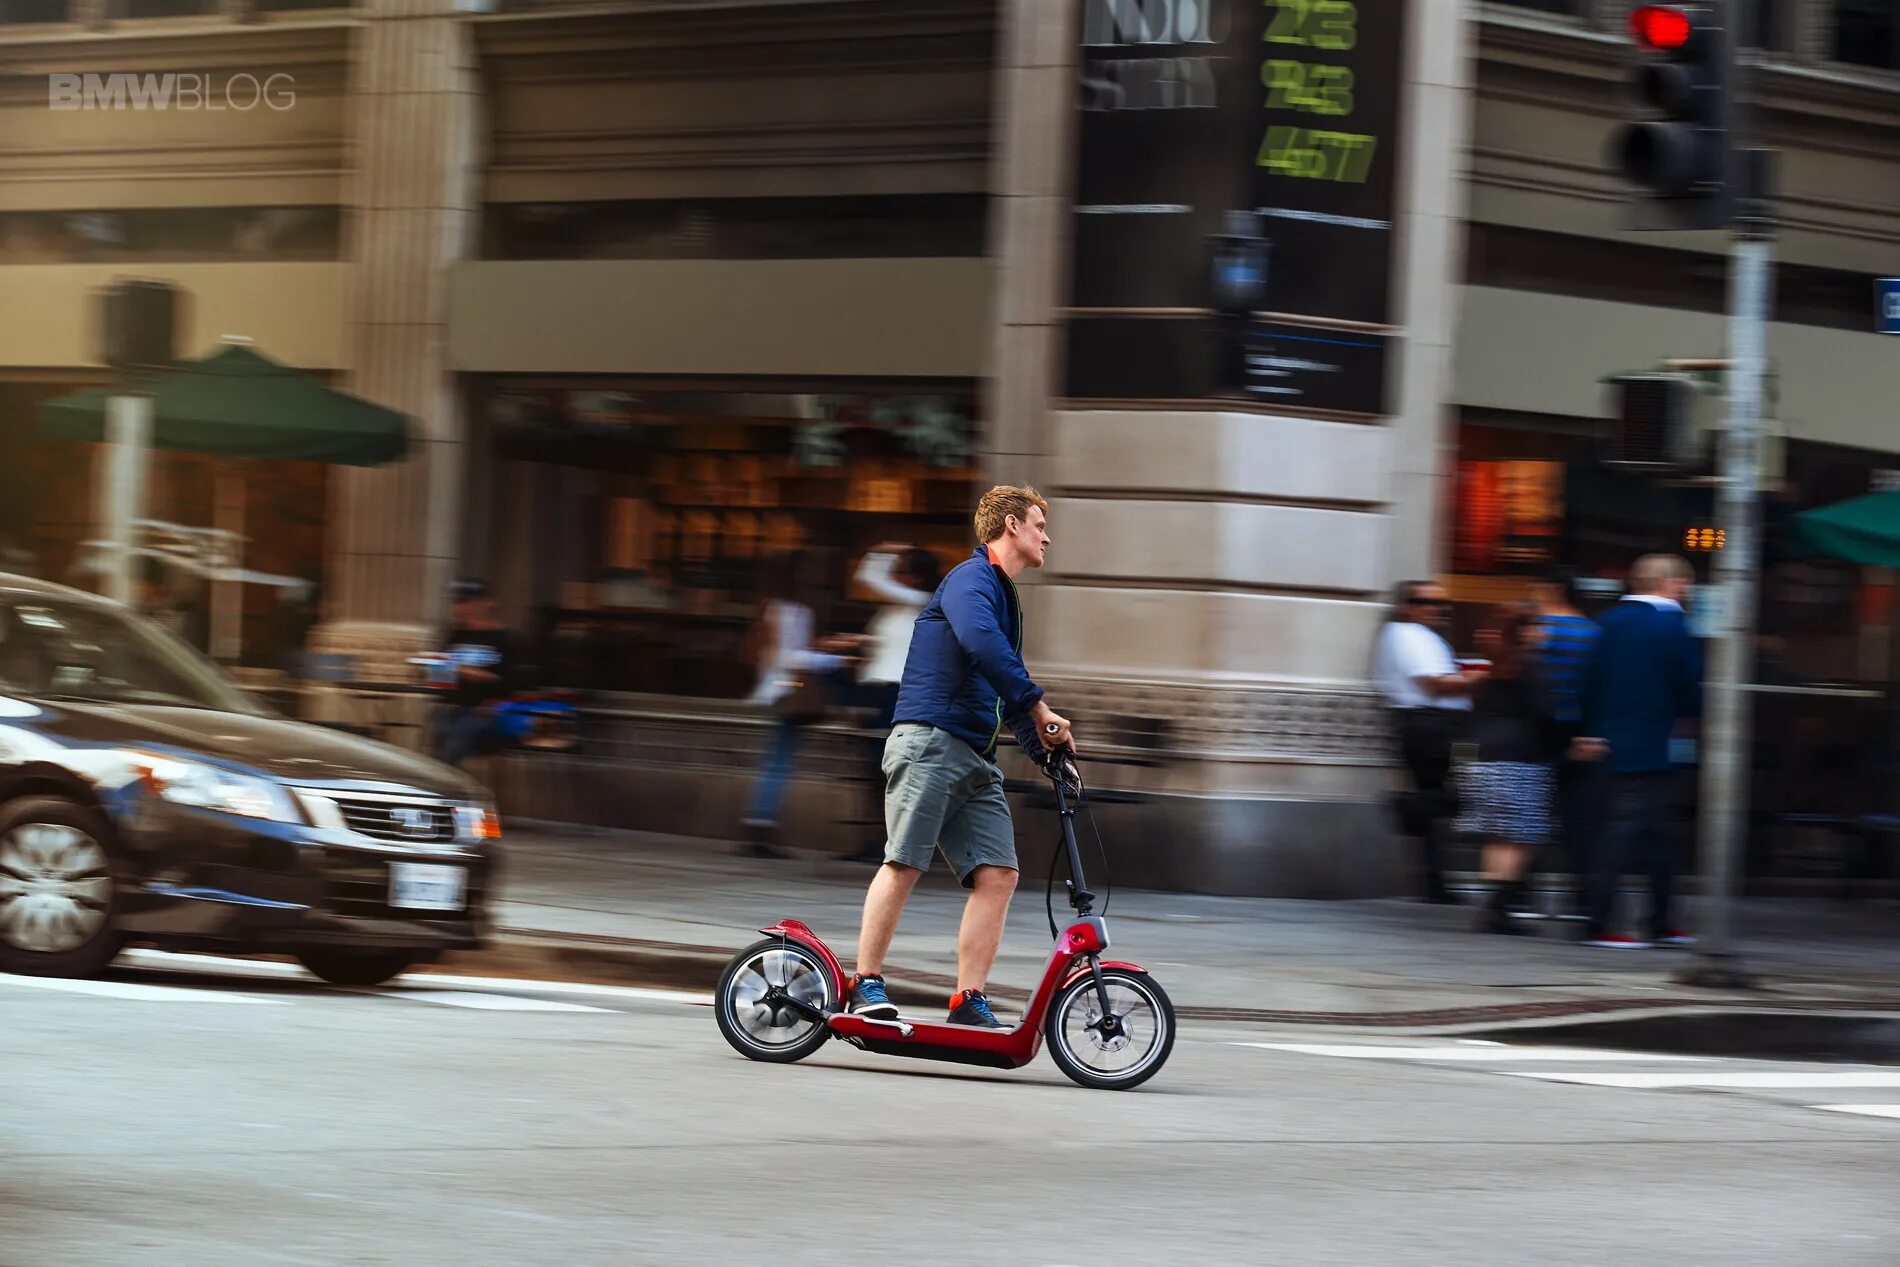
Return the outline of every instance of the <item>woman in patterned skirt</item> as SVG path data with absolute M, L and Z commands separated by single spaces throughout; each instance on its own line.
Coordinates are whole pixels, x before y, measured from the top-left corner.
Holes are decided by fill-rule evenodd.
M 1494 609 L 1479 636 L 1479 645 L 1493 657 L 1490 676 L 1475 692 L 1468 742 L 1476 747 L 1474 757 L 1462 773 L 1461 790 L 1465 806 L 1464 829 L 1482 838 L 1484 874 L 1491 889 L 1478 920 L 1478 930 L 1506 934 L 1518 931 L 1507 910 L 1511 892 L 1523 879 L 1534 851 L 1554 839 L 1555 763 L 1561 754 L 1564 736 L 1530 658 L 1537 632 L 1535 609 L 1514 603 Z

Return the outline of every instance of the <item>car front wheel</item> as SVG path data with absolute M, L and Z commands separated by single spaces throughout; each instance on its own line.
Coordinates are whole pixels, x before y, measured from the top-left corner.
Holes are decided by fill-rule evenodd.
M 367 951 L 320 947 L 307 947 L 297 953 L 297 958 L 310 971 L 332 985 L 359 987 L 380 985 L 404 973 L 427 956 L 414 951 Z
M 123 940 L 114 927 L 116 888 L 105 823 L 95 810 L 59 797 L 28 797 L 0 806 L 0 972 L 59 977 L 90 977 L 104 969 L 118 953 Z

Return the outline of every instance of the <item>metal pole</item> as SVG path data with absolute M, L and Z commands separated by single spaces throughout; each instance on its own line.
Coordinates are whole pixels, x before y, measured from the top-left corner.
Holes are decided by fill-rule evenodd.
M 106 596 L 122 604 L 131 604 L 134 597 L 133 566 L 137 544 L 135 523 L 143 516 L 144 490 L 152 425 L 152 399 L 149 395 L 122 394 L 109 397 L 106 440 L 110 446 L 100 495 L 106 551 L 104 560 Z
M 1754 614 L 1759 564 L 1759 454 L 1761 401 L 1771 270 L 1771 236 L 1764 209 L 1763 169 L 1752 171 L 1731 260 L 1728 393 L 1729 427 L 1723 436 L 1717 513 L 1724 544 L 1715 556 L 1714 571 L 1719 599 L 1713 653 L 1705 680 L 1698 853 L 1706 886 L 1695 958 L 1680 976 L 1682 983 L 1712 988 L 1746 988 L 1754 984 L 1734 943 L 1734 911 L 1747 825 L 1751 746 L 1750 699 L 1743 686 L 1752 675 Z
M 236 573 L 244 565 L 243 552 L 247 487 L 245 467 L 236 459 L 220 463 L 215 478 L 214 490 L 213 579 L 211 590 L 212 627 L 211 656 L 222 663 L 235 664 L 241 657 L 244 604 L 244 583 L 235 577 L 219 573 Z

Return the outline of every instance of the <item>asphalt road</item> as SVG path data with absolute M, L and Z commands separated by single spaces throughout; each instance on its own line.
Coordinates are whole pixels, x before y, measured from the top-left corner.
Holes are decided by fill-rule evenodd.
M 1900 1069 L 1523 1052 L 1455 1040 L 1238 1027 L 1188 1027 L 1162 1075 L 1134 1094 L 1091 1092 L 1070 1085 L 1046 1059 L 1013 1074 L 895 1061 L 834 1046 L 800 1066 L 751 1065 L 723 1045 L 708 1008 L 688 997 L 552 983 L 418 981 L 371 993 L 332 990 L 300 975 L 145 956 L 101 983 L 0 982 L 0 1264 L 10 1267 L 410 1264 L 998 1264 L 1186 1263 L 1547 1265 L 1891 1267 L 1900 1230 L 1900 1116 Z

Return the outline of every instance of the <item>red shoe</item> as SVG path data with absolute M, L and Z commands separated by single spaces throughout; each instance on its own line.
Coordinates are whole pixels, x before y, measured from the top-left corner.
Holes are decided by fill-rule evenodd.
M 1588 941 L 1583 944 L 1593 948 L 1639 950 L 1652 948 L 1652 943 L 1632 936 L 1608 934 Z
M 1675 930 L 1669 930 L 1657 937 L 1657 944 L 1669 947 L 1682 948 L 1692 948 L 1696 943 L 1696 938 L 1692 935 Z

